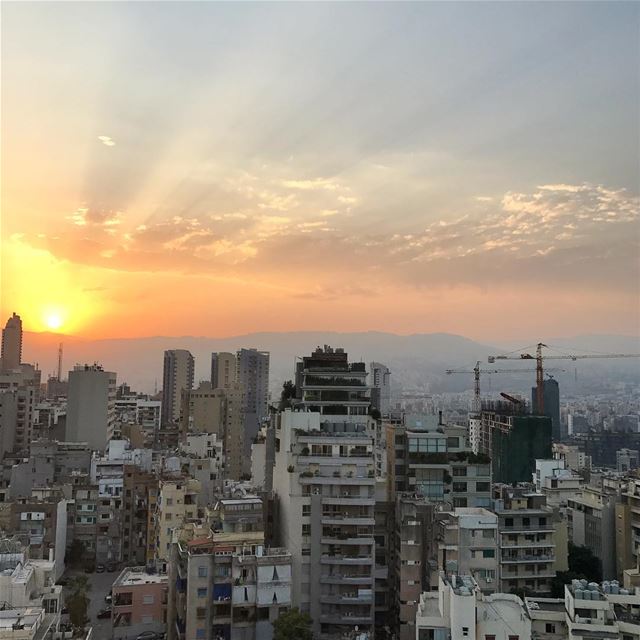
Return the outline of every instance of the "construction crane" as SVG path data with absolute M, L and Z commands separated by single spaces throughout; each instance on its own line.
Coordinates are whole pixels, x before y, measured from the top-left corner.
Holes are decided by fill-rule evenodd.
M 476 365 L 472 370 L 454 369 L 445 370 L 447 375 L 456 374 L 474 374 L 474 401 L 473 408 L 475 413 L 479 413 L 481 409 L 480 380 L 480 374 L 518 373 L 530 371 L 534 369 L 480 369 L 480 361 L 477 361 Z
M 522 353 L 519 355 L 510 355 L 510 354 L 491 356 L 488 357 L 488 362 L 493 363 L 497 360 L 536 360 L 536 409 L 539 414 L 544 414 L 544 379 L 543 360 L 557 360 L 562 359 L 575 361 L 581 359 L 625 358 L 635 358 L 640 357 L 640 354 L 587 354 L 581 355 L 571 354 L 549 355 L 543 355 L 542 348 L 551 348 L 543 343 L 538 343 L 536 346 L 535 356 L 529 353 Z

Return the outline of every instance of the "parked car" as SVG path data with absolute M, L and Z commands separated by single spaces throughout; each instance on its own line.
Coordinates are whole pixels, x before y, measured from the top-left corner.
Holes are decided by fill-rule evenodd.
M 108 594 L 104 596 L 105 603 L 110 604 L 112 603 L 112 595 L 110 594 Z
M 98 564 L 96 567 L 96 573 L 101 573 L 105 572 L 105 565 L 101 564 Z
M 110 618 L 111 616 L 111 609 L 112 608 L 108 607 L 98 612 L 97 617 L 99 619 Z
M 165 634 L 161 633 L 152 631 L 145 631 L 136 636 L 136 640 L 162 640 Z

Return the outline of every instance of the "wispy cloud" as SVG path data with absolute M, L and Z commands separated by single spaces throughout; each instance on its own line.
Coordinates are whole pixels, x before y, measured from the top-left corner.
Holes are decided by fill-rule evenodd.
M 111 137 L 102 135 L 103 136 L 98 136 L 98 140 L 103 144 L 110 147 L 117 145 L 116 144 L 114 140 Z

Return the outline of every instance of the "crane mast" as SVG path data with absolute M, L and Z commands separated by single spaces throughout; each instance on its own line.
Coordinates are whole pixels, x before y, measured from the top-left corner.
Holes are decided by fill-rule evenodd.
M 535 357 L 529 353 L 523 353 L 519 355 L 504 355 L 488 356 L 488 362 L 493 363 L 497 360 L 520 360 L 524 359 L 531 360 L 536 359 L 536 396 L 537 410 L 539 414 L 544 414 L 544 377 L 543 360 L 560 360 L 562 359 L 575 361 L 579 359 L 627 358 L 633 358 L 640 357 L 640 354 L 592 354 L 578 355 L 574 354 L 558 355 L 543 355 L 542 348 L 550 348 L 545 344 L 540 342 L 536 346 Z

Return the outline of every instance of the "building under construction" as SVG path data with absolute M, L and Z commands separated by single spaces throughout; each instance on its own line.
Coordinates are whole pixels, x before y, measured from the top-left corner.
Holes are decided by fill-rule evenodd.
M 491 456 L 493 482 L 509 484 L 520 482 L 531 482 L 536 459 L 548 459 L 552 457 L 552 422 L 550 417 L 529 414 L 525 403 L 512 398 L 507 402 L 483 402 L 480 420 L 475 424 L 478 431 L 476 435 L 478 452 Z

